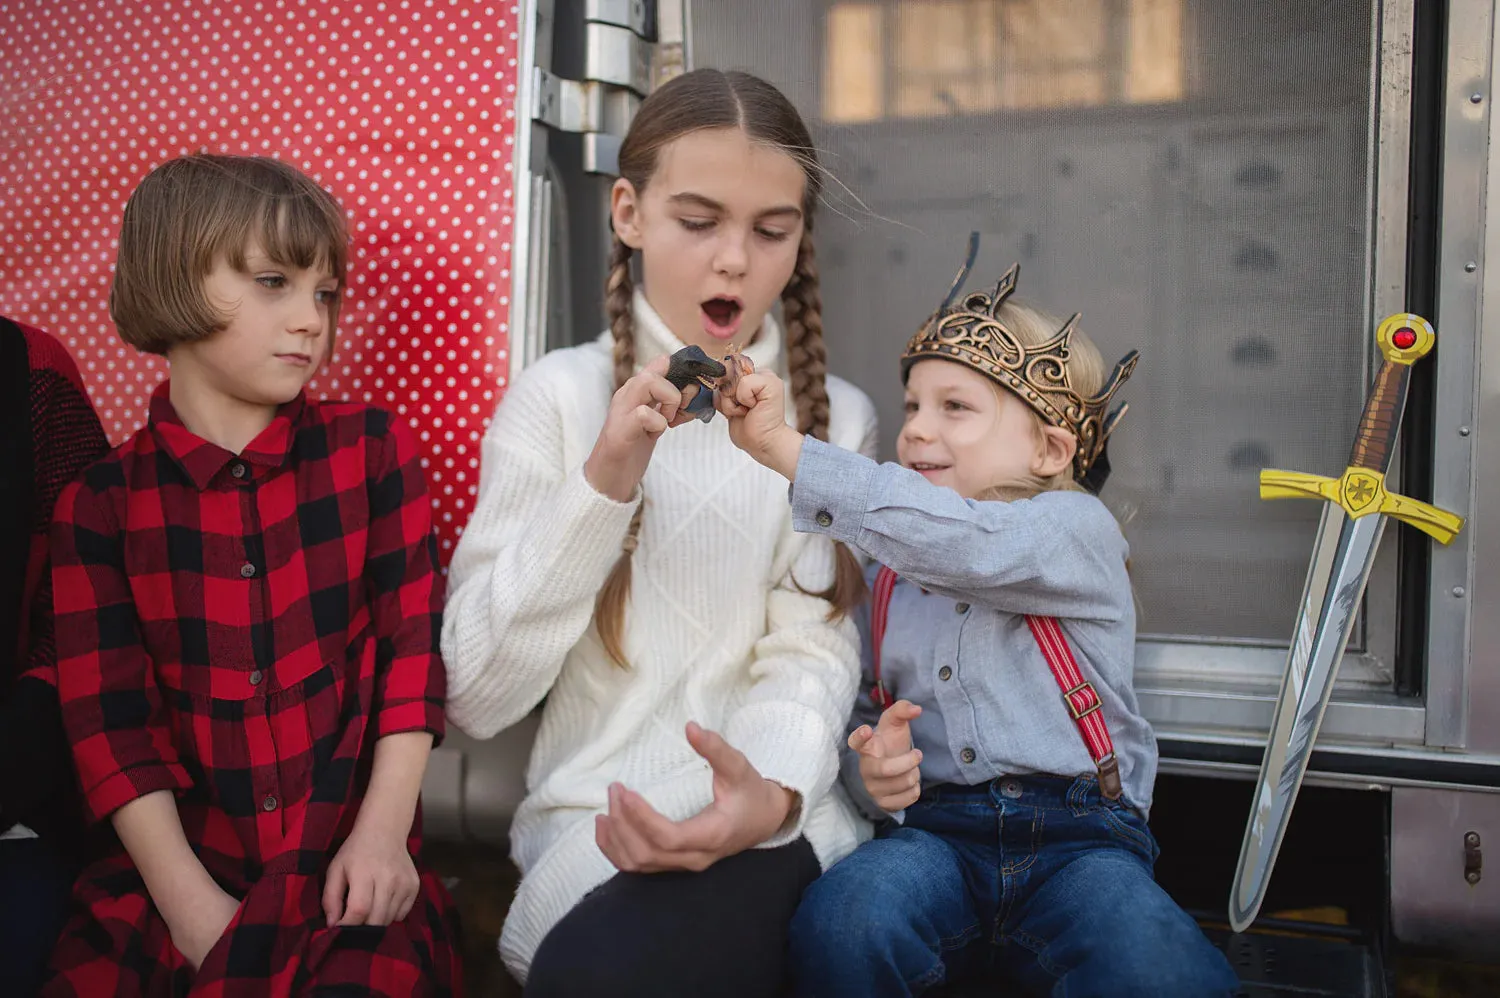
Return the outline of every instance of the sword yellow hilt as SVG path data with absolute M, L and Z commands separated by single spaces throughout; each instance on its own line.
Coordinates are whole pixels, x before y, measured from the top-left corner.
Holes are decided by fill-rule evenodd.
M 1375 337 L 1384 360 L 1365 403 L 1348 467 L 1338 479 L 1285 470 L 1262 470 L 1260 477 L 1261 499 L 1319 498 L 1341 506 L 1352 519 L 1375 513 L 1391 516 L 1427 533 L 1440 543 L 1448 545 L 1464 525 L 1464 518 L 1431 505 L 1387 491 L 1385 482 L 1408 389 L 1411 365 L 1430 352 L 1435 342 L 1435 331 L 1428 321 L 1411 313 L 1399 313 L 1382 320 Z
M 1319 498 L 1341 506 L 1352 519 L 1375 513 L 1387 515 L 1413 526 L 1445 545 L 1457 536 L 1465 522 L 1463 517 L 1428 504 L 1387 491 L 1384 484 L 1384 476 L 1368 469 L 1350 466 L 1339 479 L 1297 472 L 1267 469 L 1260 473 L 1260 497 L 1264 500 L 1292 498 Z

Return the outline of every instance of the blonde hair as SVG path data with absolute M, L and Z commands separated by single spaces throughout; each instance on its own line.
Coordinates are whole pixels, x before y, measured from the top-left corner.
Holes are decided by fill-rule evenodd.
M 1023 346 L 1031 347 L 1042 344 L 1055 337 L 1063 327 L 1065 320 L 1029 303 L 1012 298 L 1003 303 L 996 316 Z M 1103 387 L 1107 374 L 1103 357 L 1087 335 L 1076 328 L 1070 342 L 1066 365 L 1070 383 L 1079 394 L 1086 396 L 1097 394 Z M 1050 491 L 1086 491 L 1074 475 L 1074 465 L 1071 460 L 1061 472 L 1047 478 L 1028 475 L 1016 480 L 997 483 L 976 497 L 981 500 L 1009 501 L 1028 498 Z M 1053 424 L 1028 405 L 1034 431 L 1038 438 Z M 1011 390 L 990 379 L 991 388 L 998 396 L 1013 395 Z
M 277 264 L 296 268 L 327 267 L 339 289 L 327 307 L 330 353 L 345 284 L 348 241 L 344 214 L 335 198 L 297 168 L 271 158 L 200 154 L 171 159 L 148 174 L 134 190 L 124 209 L 115 270 L 109 293 L 109 311 L 122 340 L 143 352 L 163 355 L 176 345 L 202 340 L 225 328 L 229 321 L 205 296 L 204 281 L 221 260 L 243 272 L 248 248 L 254 242 Z
M 684 134 L 710 128 L 739 128 L 752 138 L 789 154 L 802 166 L 806 179 L 803 198 L 804 227 L 793 273 L 782 293 L 786 354 L 799 431 L 826 441 L 831 413 L 826 384 L 827 355 L 821 317 L 820 280 L 812 241 L 813 217 L 823 180 L 810 134 L 796 109 L 776 87 L 750 74 L 703 68 L 676 77 L 648 96 L 634 118 L 618 154 L 619 173 L 641 193 L 654 174 L 660 149 Z M 629 667 L 623 647 L 625 609 L 630 595 L 633 555 L 638 545 L 645 502 L 644 497 L 631 521 L 618 560 L 595 600 L 595 628 L 604 650 L 619 667 Z M 634 285 L 631 270 L 632 249 L 615 235 L 611 249 L 605 301 L 613 343 L 614 383 L 617 389 L 633 375 L 636 363 L 632 301 Z M 809 593 L 831 603 L 830 620 L 841 617 L 863 600 L 867 590 L 860 564 L 844 544 L 835 544 L 835 577 L 828 589 Z

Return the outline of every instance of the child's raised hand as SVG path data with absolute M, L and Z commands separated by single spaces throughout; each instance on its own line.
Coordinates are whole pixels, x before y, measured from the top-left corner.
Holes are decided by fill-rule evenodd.
M 684 401 L 681 392 L 664 377 L 669 364 L 668 358 L 659 356 L 615 392 L 593 450 L 584 467 L 585 477 L 596 490 L 620 502 L 629 501 L 643 477 L 657 439 L 672 425 L 686 420 L 677 418 Z
M 921 714 L 922 708 L 905 700 L 899 700 L 884 711 L 874 729 L 864 724 L 849 735 L 848 745 L 859 754 L 859 769 L 866 791 L 878 806 L 889 812 L 900 811 L 916 802 L 921 794 L 919 765 L 923 754 L 911 744 L 910 722 Z
M 779 472 L 789 479 L 794 478 L 803 436 L 785 421 L 785 385 L 779 377 L 768 371 L 756 371 L 739 379 L 735 393 L 719 392 L 716 403 L 719 409 L 728 418 L 731 441 L 760 463 Z
M 329 925 L 387 925 L 407 917 L 420 891 L 420 881 L 403 834 L 373 825 L 362 826 L 358 821 L 328 868 L 322 905 Z

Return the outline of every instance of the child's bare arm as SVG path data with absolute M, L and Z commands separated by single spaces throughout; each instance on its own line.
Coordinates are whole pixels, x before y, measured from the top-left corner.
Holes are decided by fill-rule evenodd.
M 197 967 L 232 918 L 239 903 L 219 888 L 186 841 L 174 794 L 193 785 L 180 761 L 152 662 L 141 637 L 133 591 L 125 570 L 121 534 L 108 497 L 77 481 L 64 492 L 55 509 L 51 532 L 58 693 L 90 819 L 111 821 L 184 957 Z
M 431 734 L 424 731 L 411 731 L 389 735 L 376 741 L 371 779 L 356 821 L 356 829 L 362 824 L 369 824 L 390 830 L 404 842 L 411 829 L 424 772 L 433 743 Z
M 376 742 L 370 783 L 350 835 L 335 857 L 327 874 L 323 902 L 329 924 L 360 925 L 385 925 L 406 918 L 417 896 L 421 884 L 407 845 L 425 769 L 433 740 L 430 732 L 410 731 L 387 735 Z
M 168 927 L 175 947 L 197 968 L 232 919 L 240 903 L 220 888 L 187 843 L 172 791 L 160 789 L 133 800 L 119 808 L 111 817 L 114 828 L 144 881 L 148 892 Z
M 431 504 L 415 438 L 399 418 L 386 414 L 389 423 L 374 449 L 376 462 L 371 469 L 371 504 L 366 557 L 376 643 L 376 684 L 371 724 L 376 736 L 370 777 L 351 833 L 334 857 L 326 876 L 323 906 L 330 925 L 385 925 L 405 917 L 418 894 L 419 878 L 407 844 L 430 751 L 442 732 L 446 679 L 439 647 L 443 602 L 431 526 Z

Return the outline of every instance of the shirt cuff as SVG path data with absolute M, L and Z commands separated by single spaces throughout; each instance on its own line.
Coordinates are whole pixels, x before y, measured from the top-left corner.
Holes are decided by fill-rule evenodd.
M 819 533 L 846 543 L 856 543 L 862 528 L 864 515 L 870 507 L 870 500 L 878 465 L 870 459 L 808 436 L 804 440 L 791 490 L 793 529 L 806 533 Z
M 148 763 L 115 772 L 91 788 L 86 795 L 87 816 L 90 822 L 101 822 L 126 804 L 159 790 L 170 790 L 177 794 L 192 788 L 192 783 L 185 769 L 177 763 Z
M 376 737 L 381 738 L 398 733 L 424 731 L 432 735 L 434 748 L 441 743 L 445 733 L 445 719 L 443 705 L 425 700 L 414 700 L 380 708 L 377 715 Z

